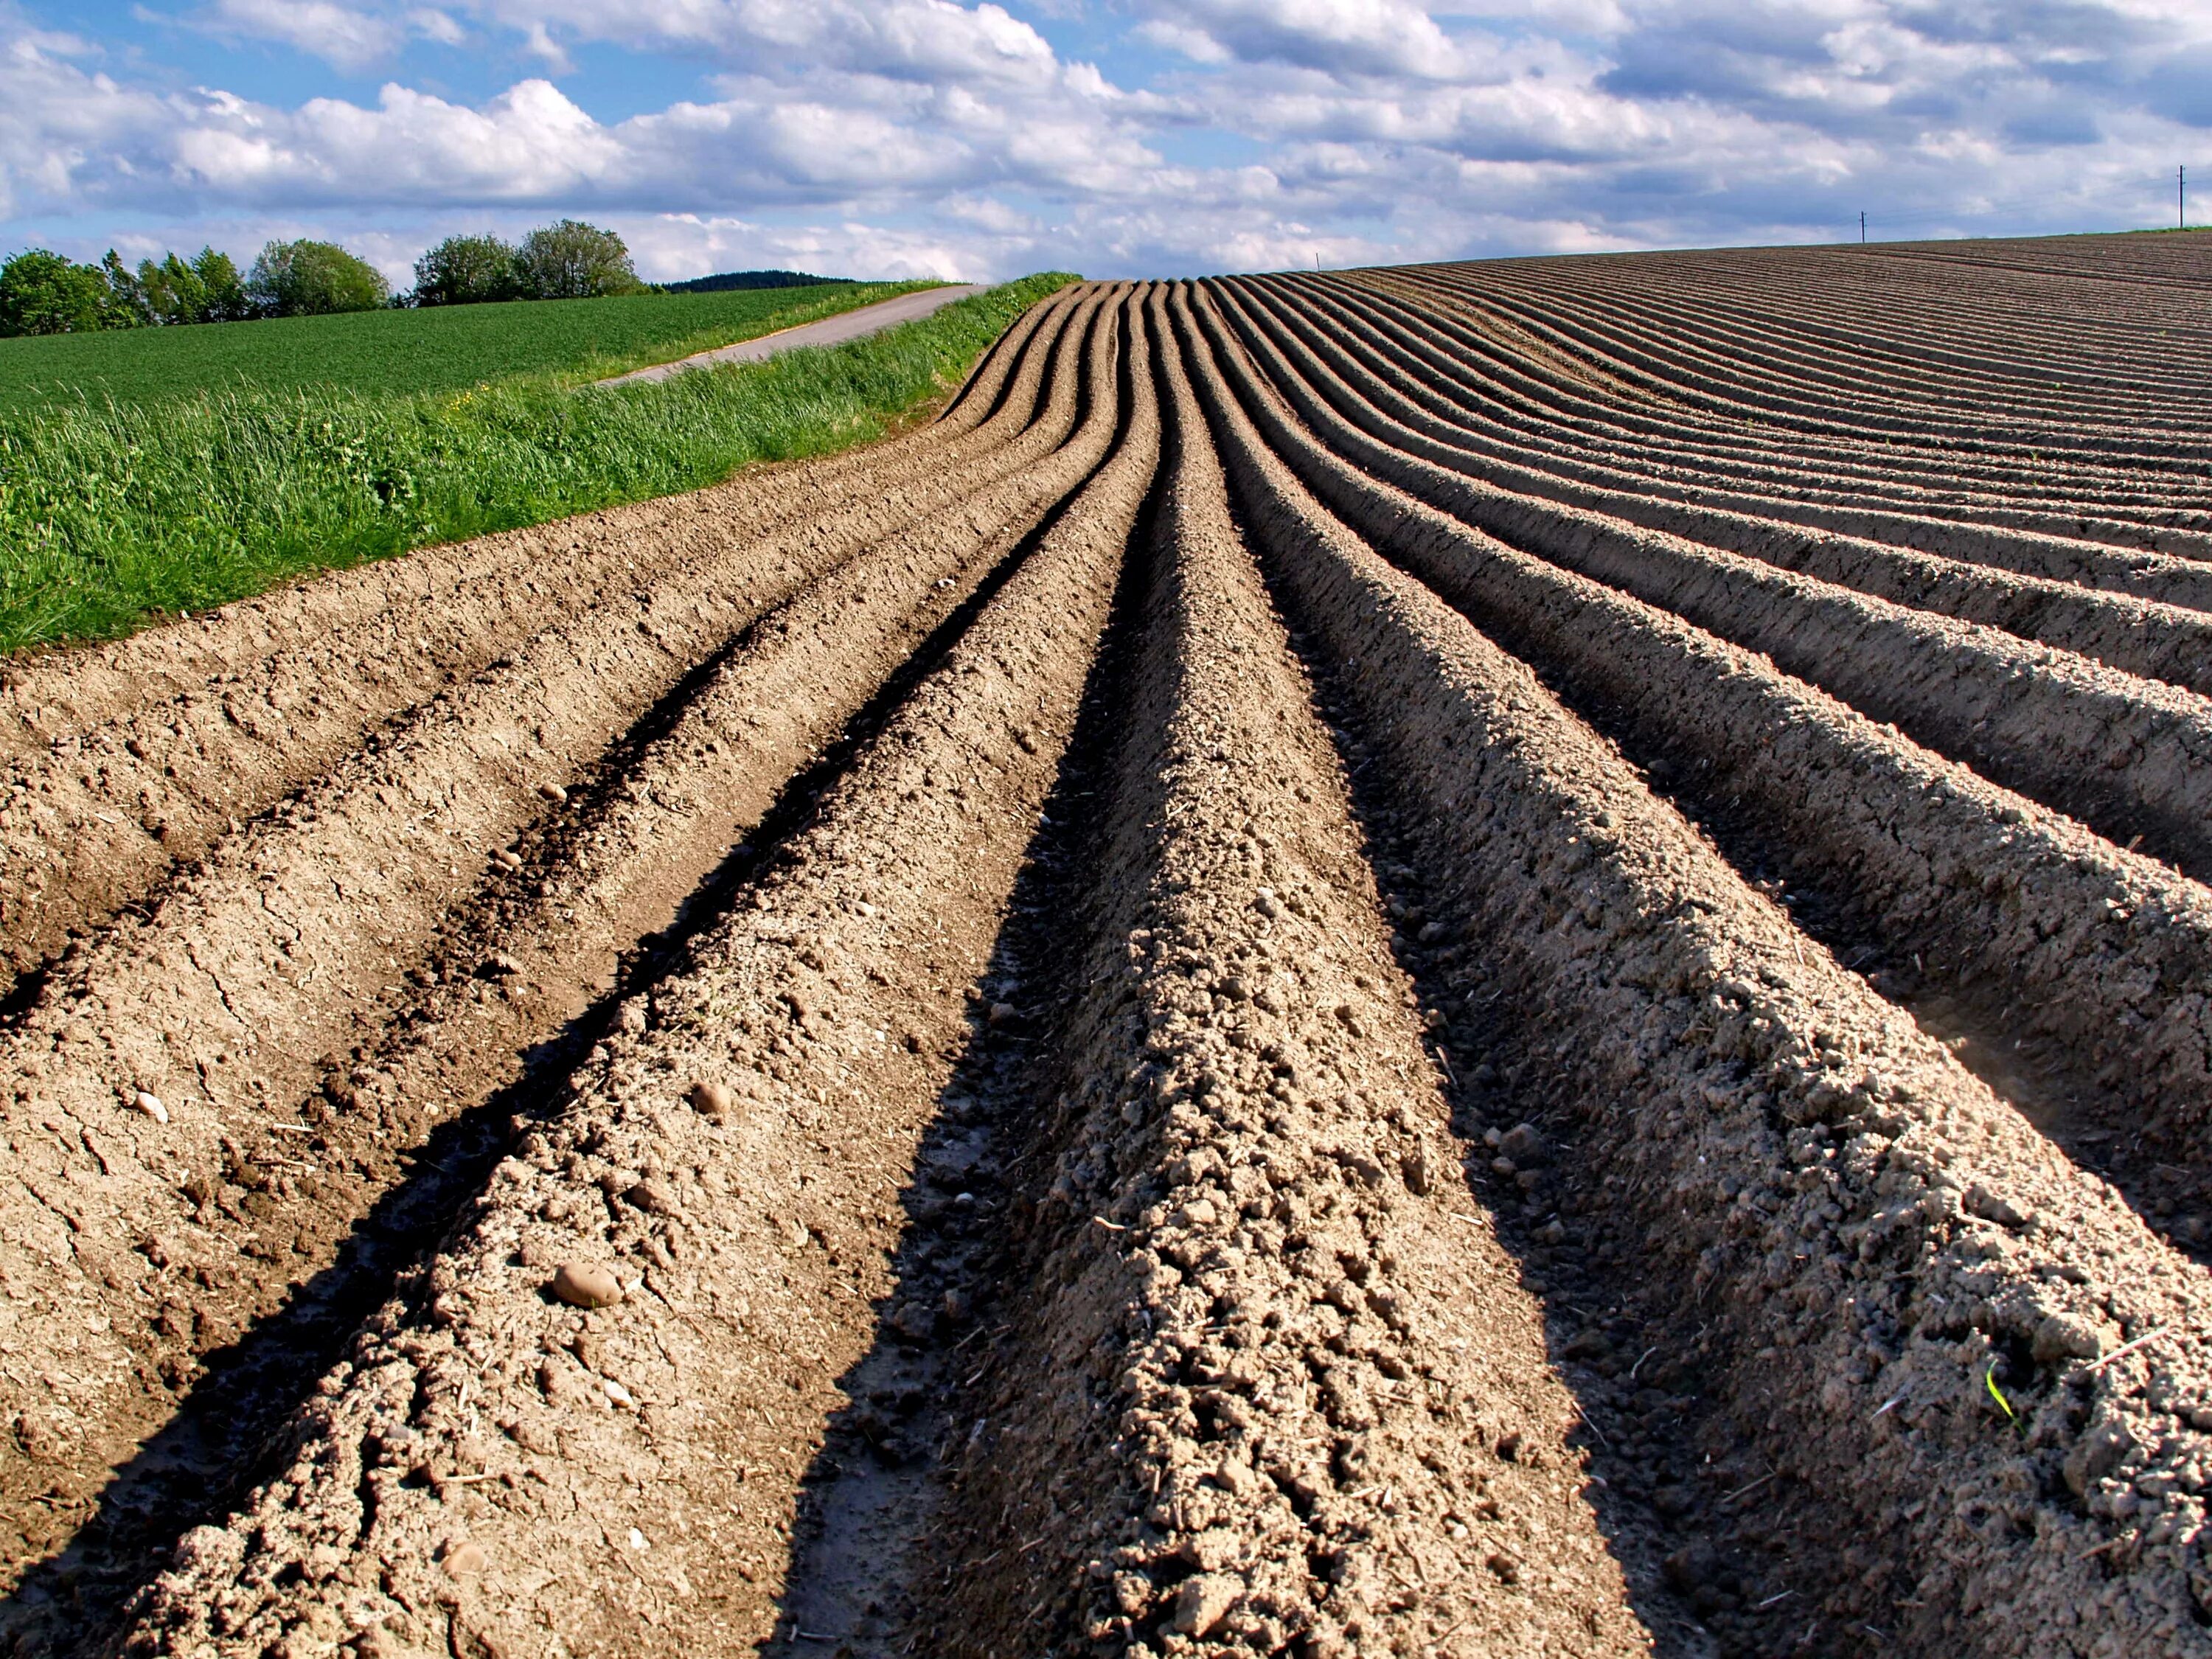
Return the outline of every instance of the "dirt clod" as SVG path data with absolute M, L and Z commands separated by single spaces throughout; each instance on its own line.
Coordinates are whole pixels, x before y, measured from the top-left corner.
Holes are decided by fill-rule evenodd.
M 1231 1575 L 1203 1571 L 1186 1579 L 1176 1589 L 1173 1628 L 1184 1635 L 1200 1638 L 1212 1633 L 1243 1595 L 1245 1585 Z
M 552 1293 L 562 1301 L 574 1306 L 590 1309 L 609 1307 L 623 1300 L 623 1291 L 613 1270 L 604 1264 L 592 1262 L 566 1262 L 557 1268 L 550 1285 Z

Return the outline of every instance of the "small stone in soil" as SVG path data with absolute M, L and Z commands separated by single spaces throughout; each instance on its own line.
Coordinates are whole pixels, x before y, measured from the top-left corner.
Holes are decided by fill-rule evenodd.
M 156 1096 L 148 1091 L 135 1091 L 131 1103 L 135 1109 L 158 1123 L 166 1125 L 170 1120 L 169 1114 L 163 1102 Z
M 447 1546 L 441 1558 L 447 1573 L 457 1578 L 472 1576 L 483 1571 L 488 1562 L 485 1553 L 480 1546 L 471 1540 L 464 1540 Z
M 702 1080 L 693 1084 L 689 1095 L 690 1104 L 703 1116 L 717 1123 L 726 1122 L 732 1114 L 735 1097 L 726 1086 L 718 1082 Z
M 568 792 L 561 786 L 550 782 L 544 782 L 538 785 L 538 792 L 544 799 L 556 804 L 564 804 L 568 799 Z
M 611 1270 L 600 1263 L 563 1263 L 555 1273 L 551 1287 L 556 1297 L 571 1305 L 589 1309 L 611 1306 L 622 1300 L 623 1290 Z
M 1540 1160 L 1543 1145 L 1539 1133 L 1532 1124 L 1524 1122 L 1506 1132 L 1500 1139 L 1497 1146 L 1504 1156 L 1513 1160 L 1516 1165 L 1530 1164 Z

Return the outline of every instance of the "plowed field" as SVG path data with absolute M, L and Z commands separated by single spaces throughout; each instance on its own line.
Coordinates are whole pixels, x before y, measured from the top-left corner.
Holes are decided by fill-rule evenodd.
M 0 692 L 0 1099 L 10 1152 L 0 1192 L 0 1631 L 21 1655 L 650 1656 L 2211 1654 L 2212 957 L 2212 253 L 2183 237 L 1551 260 L 1068 289 L 1023 317 L 933 424 L 861 453 L 329 578 L 116 645 L 18 661 Z

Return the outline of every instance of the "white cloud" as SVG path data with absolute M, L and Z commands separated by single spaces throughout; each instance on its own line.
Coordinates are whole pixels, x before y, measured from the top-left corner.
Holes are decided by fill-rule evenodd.
M 823 275 L 962 280 L 991 273 L 975 264 L 973 241 L 964 234 L 878 226 L 853 221 L 796 228 L 773 226 L 738 218 L 685 215 L 617 220 L 641 274 L 653 280 L 676 280 L 710 271 L 732 269 L 796 269 Z
M 1170 39 L 1179 36 L 1204 42 L 1197 55 L 1248 62 L 1278 63 L 1336 76 L 1392 76 L 1422 82 L 1452 78 L 1474 70 L 1460 44 L 1416 0 L 1149 0 L 1154 25 L 1165 25 Z
M 885 76 L 934 82 L 1038 83 L 1051 79 L 1058 66 L 1052 47 L 1035 28 L 993 3 L 963 6 L 951 0 L 470 0 L 475 15 L 489 24 L 543 33 L 568 45 L 608 43 L 638 50 L 671 50 L 700 54 L 748 74 L 801 77 L 823 72 Z
M 321 59 L 343 70 L 358 73 L 387 61 L 413 36 L 456 46 L 466 39 L 463 29 L 448 14 L 428 8 L 392 12 L 342 5 L 332 0 L 214 0 L 212 3 L 183 20 L 191 27 L 223 39 L 256 40 L 286 46 Z
M 1135 32 L 1138 38 L 1200 64 L 1220 64 L 1234 62 L 1235 54 L 1206 31 L 1170 18 L 1156 17 L 1141 22 Z
M 457 21 L 446 13 L 429 9 L 416 9 L 406 13 L 406 20 L 411 30 L 423 39 L 447 46 L 459 46 L 466 40 L 465 32 Z
M 368 102 L 325 96 L 260 100 L 111 64 L 98 41 L 40 29 L 0 0 L 0 214 L 17 245 L 33 234 L 108 239 L 102 218 L 176 227 L 319 225 L 392 259 L 447 229 L 583 212 L 623 227 L 653 275 L 685 276 L 719 264 L 835 264 L 842 274 L 997 275 L 1050 264 L 1105 274 L 1434 258 L 1462 253 L 1839 234 L 1863 206 L 1880 228 L 1974 228 L 1994 202 L 2009 228 L 2154 216 L 2170 165 L 2212 133 L 2212 9 L 2188 0 L 1060 0 L 1010 6 L 952 0 L 468 0 L 436 10 L 390 0 L 210 0 L 198 23 L 296 47 L 356 73 L 416 40 L 485 55 L 488 67 L 536 60 L 496 94 L 465 98 L 396 79 Z M 617 53 L 651 53 L 691 66 L 679 97 L 614 119 L 594 93 L 599 68 Z M 1114 79 L 1047 38 L 1067 18 L 1121 39 Z

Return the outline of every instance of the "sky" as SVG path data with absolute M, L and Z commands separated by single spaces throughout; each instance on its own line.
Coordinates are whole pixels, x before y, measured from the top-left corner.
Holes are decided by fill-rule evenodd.
M 1875 239 L 2129 228 L 2174 222 L 2176 166 L 2203 161 L 2204 222 L 2212 223 L 2212 0 L 0 0 L 0 254 L 40 245 L 81 258 L 219 246 L 245 263 L 270 238 L 328 237 L 362 254 L 404 288 L 419 252 L 444 235 L 582 217 L 620 230 L 649 279 L 771 266 L 853 276 L 994 279 L 1052 268 L 1097 276 L 1160 276 L 1612 249 L 1856 240 L 1863 210 Z

